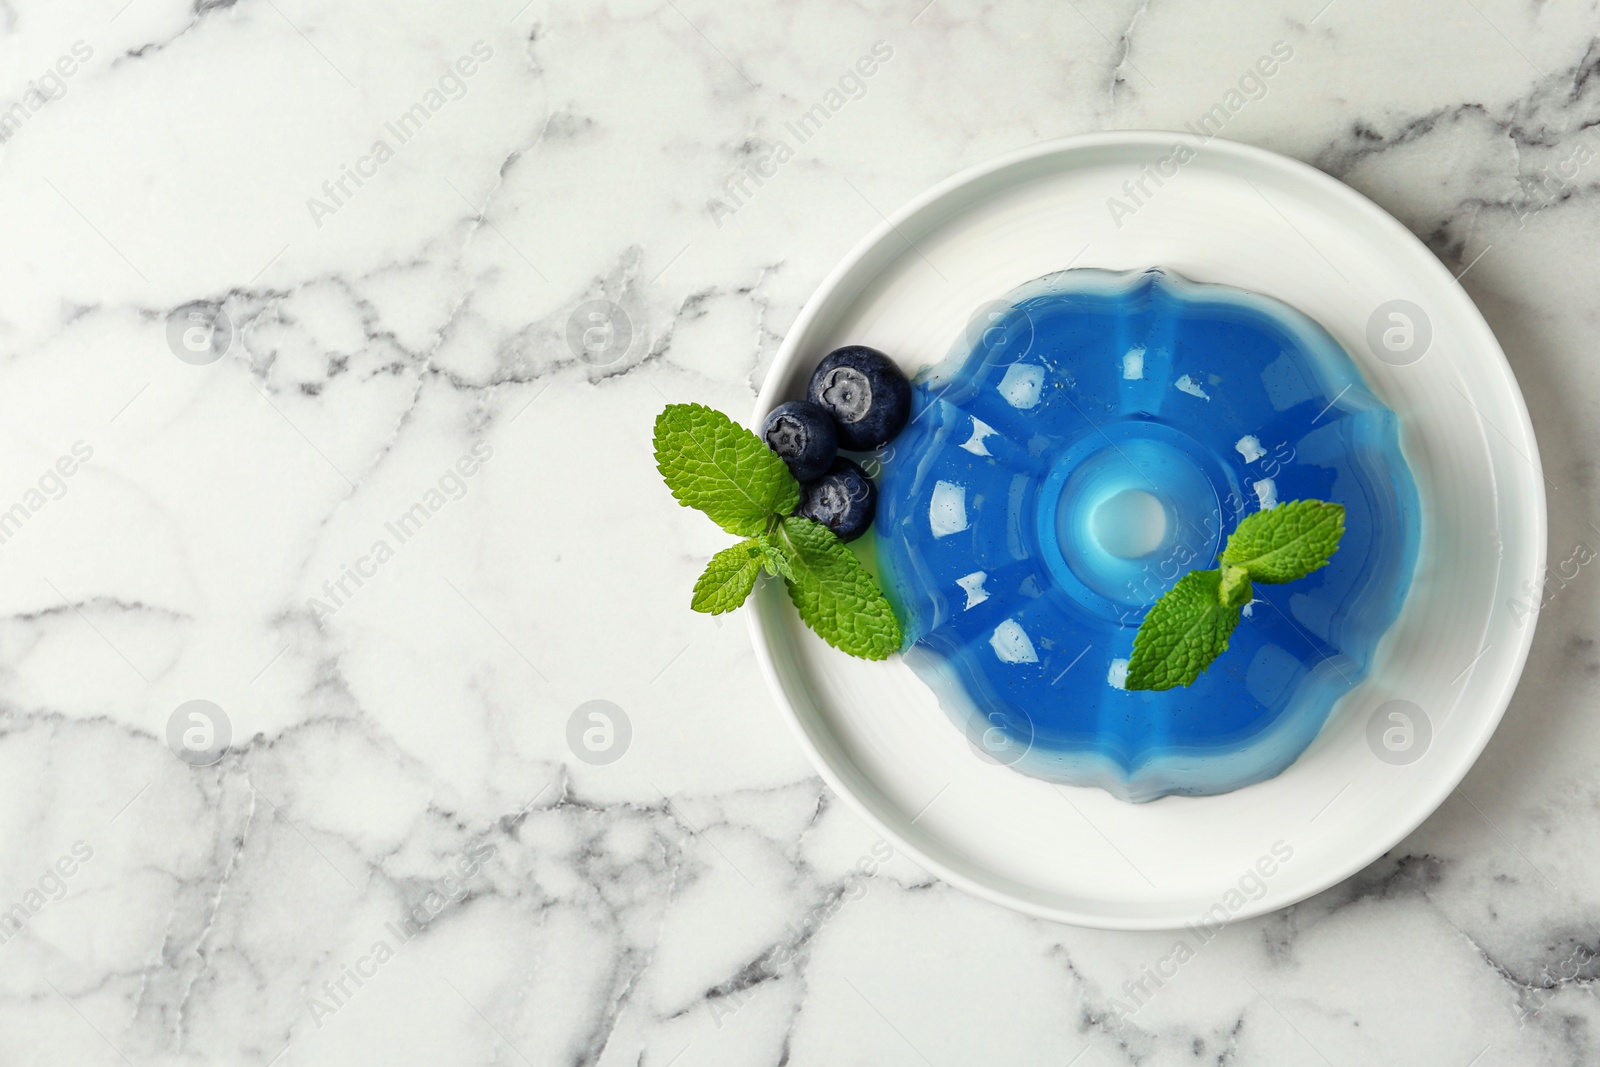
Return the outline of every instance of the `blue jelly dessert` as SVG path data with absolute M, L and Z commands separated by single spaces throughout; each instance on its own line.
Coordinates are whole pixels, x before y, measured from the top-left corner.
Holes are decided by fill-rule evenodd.
M 1374 396 L 1350 356 L 1314 321 L 1277 300 L 1225 286 L 1195 283 L 1164 270 L 1122 272 L 1075 268 L 1027 283 L 994 306 L 941 363 L 915 381 L 911 421 L 882 460 L 876 545 L 883 586 L 905 626 L 908 660 L 980 755 L 1050 781 L 1099 786 L 1127 801 L 1227 792 L 1277 775 L 1306 750 L 1339 698 L 1363 678 L 1409 587 L 1417 554 L 1420 514 L 1415 483 L 1399 444 L 1397 417 Z M 1320 499 L 1345 506 L 1345 534 L 1329 565 L 1290 585 L 1258 585 L 1228 648 L 1189 688 L 1129 692 L 1123 685 L 1135 634 L 1148 608 L 1192 568 L 1214 568 L 1226 538 L 1245 514 L 1295 499 Z

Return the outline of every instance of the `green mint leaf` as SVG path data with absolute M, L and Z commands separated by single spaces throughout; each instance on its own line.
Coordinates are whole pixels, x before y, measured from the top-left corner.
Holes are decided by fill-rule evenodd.
M 674 496 L 682 505 L 699 509 L 729 533 L 749 537 L 764 533 L 773 515 L 789 515 L 799 504 L 799 487 L 782 459 L 770 450 L 756 434 L 717 411 L 698 404 L 670 404 L 656 419 L 654 435 L 656 465 Z
M 850 655 L 873 660 L 883 660 L 899 649 L 902 638 L 900 625 L 874 579 L 844 542 L 821 524 L 798 516 L 784 519 L 776 537 L 788 565 L 787 584 L 790 597 L 807 625 L 829 644 Z
M 1344 509 L 1341 505 L 1315 500 L 1300 500 L 1282 504 L 1270 510 L 1255 513 L 1245 518 L 1229 538 L 1222 556 L 1222 564 L 1247 569 L 1250 580 L 1270 583 L 1281 583 L 1296 580 L 1324 566 L 1338 546 L 1344 529 Z
M 1222 575 L 1219 591 L 1219 601 L 1227 607 L 1241 608 L 1253 599 L 1253 592 L 1250 580 L 1250 572 L 1244 567 L 1225 565 L 1222 569 Z
M 1221 599 L 1222 572 L 1216 570 L 1190 571 L 1151 608 L 1136 635 L 1125 683 L 1127 690 L 1161 690 L 1190 685 L 1228 646 L 1228 641 L 1241 616 L 1241 608 L 1224 604 Z
M 695 611 L 714 615 L 732 611 L 743 603 L 752 591 L 766 558 L 766 547 L 759 541 L 751 537 L 714 555 L 695 585 L 691 605 Z

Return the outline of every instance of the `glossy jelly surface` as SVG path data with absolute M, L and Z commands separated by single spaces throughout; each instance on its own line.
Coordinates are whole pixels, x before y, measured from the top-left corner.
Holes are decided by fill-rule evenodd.
M 986 309 L 944 362 L 916 380 L 912 421 L 882 459 L 876 548 L 884 586 L 906 626 L 909 660 L 979 755 L 1046 780 L 1101 787 L 1128 801 L 1226 792 L 1276 775 L 1306 750 L 1337 700 L 1365 676 L 1376 646 L 1399 612 L 1416 561 L 1420 515 L 1415 484 L 1399 445 L 1397 417 L 1374 396 L 1348 354 L 1315 322 L 1279 301 L 1229 287 L 1194 283 L 1163 270 L 1119 273 L 1079 268 L 1037 279 Z M 1129 692 L 1122 685 L 1135 633 L 1149 606 L 1191 568 L 1214 567 L 1228 531 L 1253 510 L 1307 497 L 1344 504 L 1347 530 L 1331 564 L 1292 584 L 1261 585 L 1224 654 L 1189 688 Z

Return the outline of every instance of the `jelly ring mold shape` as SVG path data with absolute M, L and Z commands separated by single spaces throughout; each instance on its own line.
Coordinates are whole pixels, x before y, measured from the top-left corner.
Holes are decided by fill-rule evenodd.
M 1420 541 L 1418 492 L 1399 443 L 1397 416 L 1376 398 L 1347 352 L 1316 322 L 1277 300 L 1230 287 L 1192 282 L 1170 272 L 1074 269 L 1028 282 L 995 304 L 945 361 L 916 380 L 912 421 L 882 460 L 877 550 L 884 585 L 908 632 L 906 657 L 980 756 L 1050 781 L 1098 786 L 1127 801 L 1228 792 L 1279 774 L 1309 746 L 1338 699 L 1362 680 L 1409 587 Z M 1292 584 L 1260 585 L 1226 652 L 1189 688 L 1128 692 L 1122 685 L 1137 628 L 1148 608 L 1189 569 L 1214 567 L 1227 535 L 1246 513 L 1307 497 L 1343 504 L 1347 529 L 1329 565 Z

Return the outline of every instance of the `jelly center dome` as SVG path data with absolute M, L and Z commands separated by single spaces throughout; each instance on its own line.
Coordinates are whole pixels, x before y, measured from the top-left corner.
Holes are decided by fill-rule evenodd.
M 1144 419 L 1105 425 L 1099 431 L 1064 447 L 1039 482 L 1037 537 L 1041 558 L 1055 584 L 1090 612 L 1118 611 L 1147 602 L 1154 587 L 1168 584 L 1158 573 L 1163 559 L 1208 557 L 1216 550 L 1220 529 L 1215 519 L 1228 488 L 1225 472 L 1195 459 L 1204 453 L 1182 432 Z
M 1224 286 L 1193 283 L 1167 271 L 1070 270 L 1033 281 L 1009 295 L 1005 311 L 915 383 L 913 420 L 883 464 L 876 549 L 886 587 L 907 626 L 909 663 L 934 687 L 946 712 L 972 737 L 994 739 L 1016 770 L 1057 781 L 1099 785 L 1128 800 L 1223 792 L 1277 774 L 1310 743 L 1338 698 L 1361 680 L 1409 585 L 1419 540 L 1416 488 L 1399 444 L 1397 418 L 1373 394 L 1348 354 L 1315 322 L 1276 300 Z M 1133 693 L 1121 687 L 1134 635 L 1148 607 L 1190 569 L 1214 566 L 1228 533 L 1249 512 L 1308 497 L 1345 505 L 1346 534 L 1330 565 L 1289 586 L 1260 587 L 1227 652 L 1190 688 Z
M 1089 513 L 1089 539 L 1101 550 L 1118 559 L 1137 560 L 1155 555 L 1158 550 L 1169 543 L 1170 507 L 1158 496 L 1142 489 L 1122 489 L 1109 496 L 1102 496 L 1094 502 Z M 1068 530 L 1076 530 L 1078 522 L 1072 512 L 1063 505 L 1058 521 Z

